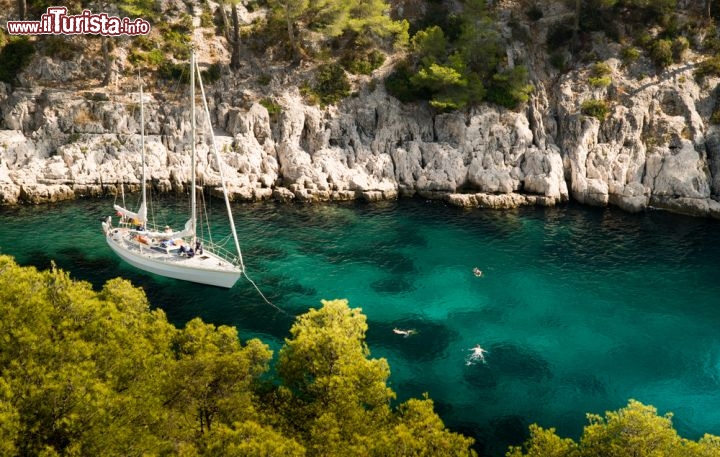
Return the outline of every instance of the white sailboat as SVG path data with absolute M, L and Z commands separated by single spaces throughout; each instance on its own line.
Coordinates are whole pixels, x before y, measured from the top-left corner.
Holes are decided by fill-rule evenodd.
M 167 226 L 162 230 L 151 226 L 147 218 L 146 174 L 144 136 L 144 115 L 142 85 L 140 90 L 141 104 L 142 193 L 142 201 L 136 213 L 118 205 L 113 206 L 120 218 L 118 225 L 113 227 L 110 215 L 102 224 L 108 245 L 119 257 L 135 267 L 158 275 L 193 282 L 228 288 L 232 287 L 244 272 L 244 267 L 238 239 L 232 215 L 220 159 L 210 123 L 210 118 L 201 78 L 193 50 L 190 58 L 191 128 L 192 135 L 191 146 L 192 157 L 191 164 L 191 214 L 183 229 L 179 231 L 173 231 Z M 196 185 L 195 179 L 196 157 L 195 77 L 197 73 L 209 134 L 212 139 L 212 148 L 218 164 L 223 192 L 236 252 L 232 253 L 213 243 L 199 238 L 197 232 Z

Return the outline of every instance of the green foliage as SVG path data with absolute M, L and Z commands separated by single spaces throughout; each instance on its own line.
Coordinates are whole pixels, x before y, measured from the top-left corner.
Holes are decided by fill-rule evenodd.
M 589 84 L 594 87 L 605 87 L 609 86 L 612 82 L 611 73 L 612 75 L 612 69 L 607 63 L 603 62 L 595 63 L 591 69 L 591 75 L 588 79 Z
M 675 38 L 672 42 L 672 50 L 673 58 L 675 62 L 681 62 L 683 58 L 685 52 L 689 49 L 690 45 L 688 39 L 682 36 Z
M 128 61 L 137 67 L 146 67 L 157 68 L 163 65 L 166 61 L 165 55 L 161 49 L 153 49 L 149 51 L 144 51 L 137 49 L 132 49 L 128 57 Z
M 142 18 L 152 23 L 159 23 L 161 10 L 158 8 L 159 4 L 153 0 L 125 0 L 118 5 L 120 10 L 130 17 L 135 18 Z
M 700 62 L 694 72 L 694 76 L 699 79 L 701 79 L 710 76 L 720 76 L 720 56 L 714 56 Z
M 427 29 L 418 31 L 412 38 L 412 48 L 418 58 L 425 64 L 430 64 L 434 62 L 442 61 L 447 55 L 447 48 L 448 44 L 443 31 L 439 26 L 432 26 Z
M 25 18 L 28 20 L 37 20 L 40 16 L 42 14 L 46 13 L 47 8 L 53 6 L 64 6 L 68 8 L 68 14 L 73 15 L 80 14 L 86 4 L 86 3 L 81 0 L 68 0 L 64 1 L 60 4 L 51 0 L 27 0 L 26 3 L 28 13 Z
M 391 37 L 393 42 L 396 46 L 405 46 L 409 40 L 408 32 L 409 28 L 409 24 L 406 20 L 396 21 L 392 20 L 388 14 L 389 10 L 389 5 L 383 0 L 357 0 L 349 2 L 347 29 L 366 36 L 374 36 L 380 38 L 386 38 Z
M 448 431 L 434 411 L 431 399 L 409 400 L 393 410 L 390 405 L 396 394 L 386 385 L 390 369 L 385 359 L 370 359 L 365 339 L 366 319 L 359 309 L 350 309 L 344 300 L 323 302 L 323 307 L 298 317 L 280 353 L 276 373 L 270 371 L 271 351 L 259 339 L 241 343 L 235 328 L 207 324 L 196 318 L 180 329 L 168 323 L 162 310 L 151 310 L 144 292 L 122 279 L 109 280 L 99 292 L 88 283 L 73 281 L 68 274 L 55 268 L 44 272 L 16 265 L 10 257 L 0 255 L 0 373 L 0 455 L 85 455 L 281 456 L 368 455 L 473 456 L 472 440 Z
M 283 384 L 276 398 L 283 410 L 289 411 L 288 426 L 297 432 L 292 434 L 307 437 L 307 449 L 314 455 L 352 456 L 357 455 L 431 455 L 436 456 L 475 455 L 468 449 L 473 440 L 448 432 L 433 410 L 432 402 L 428 400 L 411 400 L 399 406 L 399 415 L 392 414 L 388 404 L 396 395 L 387 385 L 389 367 L 385 359 L 369 359 L 369 349 L 365 343 L 366 319 L 359 309 L 349 309 L 346 300 L 323 301 L 322 309 L 313 309 L 297 319 L 291 330 L 291 336 L 280 351 L 277 369 Z
M 350 83 L 344 70 L 339 64 L 324 64 L 319 67 L 315 77 L 315 83 L 312 87 L 312 91 L 318 98 L 321 105 L 328 105 L 337 103 L 343 98 L 349 95 L 350 91 Z
M 636 39 L 637 44 L 642 47 L 646 49 L 651 47 L 650 46 L 653 44 L 654 40 L 653 36 L 648 32 L 644 30 L 640 33 L 639 33 Z
M 158 76 L 165 79 L 178 81 L 184 84 L 190 84 L 190 75 L 188 70 L 187 65 L 176 64 L 171 62 L 167 60 L 163 60 L 158 69 Z
M 487 97 L 489 101 L 505 107 L 509 109 L 515 109 L 521 104 L 527 102 L 531 93 L 534 89 L 532 85 L 527 83 L 528 77 L 526 67 L 520 65 L 510 69 L 493 75 L 491 84 L 488 89 Z
M 661 39 L 654 42 L 650 49 L 650 56 L 656 65 L 660 68 L 665 68 L 671 64 L 672 64 L 673 60 L 672 41 L 668 39 Z
M 591 86 L 600 88 L 603 87 L 607 87 L 611 85 L 612 83 L 612 78 L 608 76 L 605 76 L 601 77 L 592 77 L 588 78 L 588 81 Z
M 395 456 L 406 455 L 441 457 L 475 456 L 475 452 L 467 450 L 472 444 L 472 440 L 461 435 L 448 432 L 439 417 L 435 414 L 433 402 L 425 395 L 423 399 L 410 399 L 399 407 L 400 419 L 396 421 L 390 434 L 383 434 L 376 445 L 377 455 Z
M 69 40 L 65 36 L 50 35 L 43 37 L 41 48 L 44 55 L 63 60 L 70 60 L 83 50 L 83 47 Z
M 601 77 L 608 76 L 612 74 L 612 69 L 608 63 L 604 62 L 598 62 L 593 65 L 591 69 L 591 73 L 593 77 Z
M 627 406 L 615 412 L 606 412 L 604 417 L 594 414 L 587 414 L 589 424 L 584 428 L 579 444 L 570 439 L 563 439 L 557 436 L 554 429 L 543 429 L 534 424 L 530 428 L 530 437 L 522 447 L 511 447 L 506 457 L 592 457 L 596 456 L 619 457 L 655 456 L 678 457 L 707 457 L 720 455 L 720 437 L 707 434 L 697 441 L 688 440 L 680 437 L 672 425 L 672 414 L 658 416 L 655 408 L 631 399 Z
M 465 105 L 467 101 L 463 94 L 464 90 L 467 86 L 467 80 L 456 70 L 452 68 L 432 63 L 426 68 L 421 68 L 419 72 L 410 78 L 410 82 L 413 87 L 431 94 L 430 104 L 439 109 L 456 109 Z
M 8 83 L 15 83 L 16 77 L 26 67 L 35 51 L 33 44 L 25 37 L 13 38 L 9 39 L 0 52 L 0 77 L 0 81 Z
M 207 28 L 214 27 L 214 22 L 213 15 L 212 11 L 210 7 L 207 3 L 203 3 L 202 8 L 202 12 L 200 16 L 200 27 Z
M 462 63 L 486 82 L 493 74 L 497 72 L 501 62 L 506 57 L 496 22 L 487 16 L 480 16 L 476 17 L 469 15 L 463 24 L 461 34 L 456 44 L 457 50 L 454 54 L 462 58 Z
M 222 74 L 222 65 L 219 63 L 212 63 L 207 70 L 202 71 L 203 82 L 208 83 L 212 83 L 217 81 L 221 78 Z
M 646 406 L 636 401 L 631 400 L 627 407 L 615 412 L 607 412 L 604 418 L 594 414 L 588 414 L 589 425 L 585 427 L 580 443 L 581 447 L 591 449 L 600 454 L 631 455 L 651 455 L 666 454 L 673 447 L 679 447 L 681 440 L 672 426 L 671 414 L 660 417 L 652 406 Z
M 720 37 L 717 36 L 715 30 L 711 30 L 708 34 L 703 40 L 702 45 L 703 50 L 708 53 L 720 53 Z
M 265 86 L 269 85 L 272 80 L 271 76 L 267 74 L 260 74 L 257 79 L 258 84 L 262 85 L 260 86 Z
M 568 63 L 564 53 L 560 51 L 555 51 L 549 55 L 549 61 L 553 67 L 561 71 L 567 70 Z
M 524 446 L 511 446 L 506 455 L 508 457 L 520 457 L 524 456 L 533 457 L 573 457 L 578 455 L 578 445 L 571 439 L 563 439 L 557 436 L 554 428 L 546 429 L 541 428 L 536 423 L 529 426 L 530 434 L 530 438 L 525 442 Z M 522 452 L 524 447 L 525 453 Z
M 384 83 L 387 91 L 399 100 L 406 103 L 429 97 L 429 94 L 425 94 L 411 84 L 410 80 L 413 75 L 413 70 L 407 61 L 402 61 L 396 65 L 394 71 L 385 79 Z
M 641 52 L 638 48 L 631 46 L 627 46 L 621 49 L 621 57 L 624 65 L 629 65 L 635 62 L 640 58 Z
M 395 21 L 389 17 L 389 5 L 383 0 L 270 0 L 268 3 L 272 10 L 265 33 L 275 35 L 281 29 L 296 58 L 309 56 L 306 48 L 321 48 L 332 42 L 334 48 L 343 54 L 359 52 L 359 56 L 349 56 L 347 60 L 362 60 L 362 55 L 376 48 L 386 48 L 393 45 L 400 47 L 407 45 L 409 24 L 404 20 Z M 363 36 L 368 42 L 363 46 L 356 49 L 354 37 Z M 316 46 L 307 46 L 303 43 L 311 43 Z
M 190 55 L 190 40 L 189 36 L 190 30 L 183 25 L 174 25 L 167 27 L 161 27 L 162 43 L 163 51 L 172 55 L 175 59 L 184 61 L 189 59 Z
M 213 427 L 201 440 L 204 451 L 203 455 L 211 456 L 234 457 L 267 456 L 302 457 L 306 455 L 305 448 L 295 440 L 287 438 L 267 425 L 263 425 L 254 421 L 247 420 L 242 422 L 237 422 L 230 426 L 223 424 Z
M 282 107 L 276 102 L 272 99 L 267 97 L 262 99 L 259 103 L 266 108 L 270 117 L 274 117 L 278 115 L 282 112 Z
M 605 119 L 609 113 L 609 106 L 604 100 L 590 99 L 583 102 L 581 106 L 581 110 L 583 114 L 594 117 L 601 121 Z
M 503 64 L 505 57 L 502 40 L 495 20 L 488 14 L 486 1 L 480 0 L 464 0 L 464 13 L 444 23 L 452 25 L 452 33 L 446 33 L 439 23 L 417 31 L 411 41 L 412 55 L 408 60 L 398 65 L 395 70 L 385 81 L 387 91 L 402 101 L 409 101 L 421 99 L 428 100 L 431 106 L 440 110 L 457 110 L 487 100 L 513 109 L 528 100 L 532 87 L 528 82 L 527 68 L 519 64 L 513 68 L 504 68 Z
M 355 52 L 347 53 L 340 61 L 341 65 L 350 73 L 357 74 L 369 75 L 383 64 L 385 60 L 385 54 L 378 50 L 374 49 L 366 53 L 359 53 Z

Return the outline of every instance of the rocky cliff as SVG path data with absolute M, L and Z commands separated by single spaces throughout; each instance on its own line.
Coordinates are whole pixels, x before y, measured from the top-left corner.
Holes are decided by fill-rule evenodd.
M 281 112 L 270 115 L 257 94 L 229 74 L 207 88 L 212 122 L 234 198 L 247 200 L 274 199 L 285 201 L 377 200 L 417 194 L 427 198 L 442 198 L 455 205 L 504 208 L 527 204 L 552 205 L 571 199 L 590 205 L 615 205 L 628 211 L 660 208 L 683 213 L 720 218 L 720 132 L 709 121 L 716 104 L 716 79 L 695 80 L 693 58 L 652 76 L 620 65 L 617 49 L 600 42 L 598 54 L 612 69 L 612 83 L 604 88 L 588 84 L 589 64 L 560 75 L 537 63 L 538 57 L 520 45 L 510 48 L 509 58 L 530 61 L 535 87 L 531 102 L 516 112 L 485 104 L 463 112 L 439 113 L 424 104 L 403 104 L 386 93 L 380 78 L 356 81 L 357 93 L 338 105 L 323 109 L 305 104 L 297 87 L 277 87 L 273 97 Z M 82 71 L 82 63 L 71 62 L 61 69 L 51 58 L 36 59 L 21 86 L 0 85 L 0 203 L 34 203 L 115 192 L 119 183 L 137 187 L 140 167 L 140 114 L 132 78 L 105 89 L 72 90 L 50 83 Z M 145 104 L 147 158 L 153 185 L 161 191 L 182 190 L 188 179 L 190 121 L 187 108 L 155 87 Z M 200 148 L 199 173 L 208 188 L 218 187 L 218 164 L 210 159 L 207 135 Z M 602 121 L 580 112 L 583 100 L 608 99 L 611 113 Z

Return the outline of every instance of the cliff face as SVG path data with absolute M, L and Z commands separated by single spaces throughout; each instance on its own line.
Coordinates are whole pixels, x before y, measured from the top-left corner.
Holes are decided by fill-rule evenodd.
M 605 60 L 612 69 L 612 85 L 600 89 L 587 83 L 589 69 L 583 67 L 561 76 L 535 68 L 535 91 L 530 102 L 518 113 L 483 104 L 466 112 L 437 113 L 421 103 L 404 105 L 387 95 L 381 83 L 359 85 L 360 91 L 337 106 L 324 109 L 304 104 L 297 88 L 289 87 L 276 92 L 281 112 L 271 116 L 255 95 L 228 76 L 208 88 L 211 116 L 234 198 L 250 200 L 265 199 L 316 201 L 356 199 L 376 200 L 416 194 L 429 198 L 442 198 L 455 205 L 501 208 L 529 204 L 552 205 L 570 198 L 589 205 L 616 205 L 631 212 L 653 207 L 691 214 L 720 218 L 720 133 L 708 122 L 716 103 L 716 80 L 694 81 L 692 62 L 676 66 L 656 76 L 638 78 L 611 57 Z M 100 91 L 70 91 L 30 82 L 16 89 L 0 83 L 0 203 L 33 203 L 115 192 L 118 182 L 137 186 L 140 173 L 140 117 L 138 99 L 131 84 Z M 161 190 L 182 189 L 189 179 L 189 112 L 183 105 L 150 96 L 145 105 L 147 159 L 153 184 Z M 219 180 L 217 164 L 210 158 L 207 138 L 199 148 L 199 173 L 208 187 L 217 187 Z M 608 99 L 611 112 L 604 121 L 580 113 L 583 100 Z M 60 72 L 49 58 L 32 67 L 36 75 L 71 75 L 72 68 Z M 522 48 L 514 58 L 534 59 Z

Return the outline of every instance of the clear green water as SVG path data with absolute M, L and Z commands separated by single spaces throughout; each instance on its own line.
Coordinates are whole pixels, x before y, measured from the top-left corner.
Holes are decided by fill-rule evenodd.
M 293 316 L 318 305 L 321 298 L 348 298 L 352 307 L 361 307 L 369 319 L 368 343 L 374 357 L 387 357 L 392 370 L 390 382 L 400 400 L 428 392 L 448 426 L 475 437 L 481 455 L 503 455 L 506 445 L 523 441 L 530 423 L 556 427 L 559 434 L 577 438 L 585 422 L 585 412 L 601 413 L 622 407 L 630 397 L 656 406 L 661 413 L 673 411 L 675 426 L 683 436 L 696 439 L 704 432 L 720 434 L 720 265 L 720 222 L 652 212 L 639 215 L 573 206 L 507 211 L 460 210 L 435 202 L 404 200 L 391 203 L 314 206 L 262 204 L 235 205 L 237 223 L 249 273 L 271 300 Z M 257 336 L 277 350 L 293 320 L 265 303 L 245 280 L 229 291 L 147 275 L 119 261 L 105 244 L 98 221 L 111 212 L 111 200 L 89 200 L 45 206 L 0 209 L 0 252 L 15 256 L 19 263 L 47 267 L 52 259 L 63 268 L 99 287 L 106 280 L 121 274 L 144 288 L 154 306 L 162 307 L 177 326 L 198 315 L 211 323 L 236 325 L 243 340 Z M 467 350 L 478 343 L 489 351 L 486 364 L 466 365 Z M 393 327 L 417 329 L 417 334 L 407 338 L 392 333 Z M 485 272 L 481 279 L 471 274 L 475 265 Z M 215 231 L 216 240 L 228 231 Z

